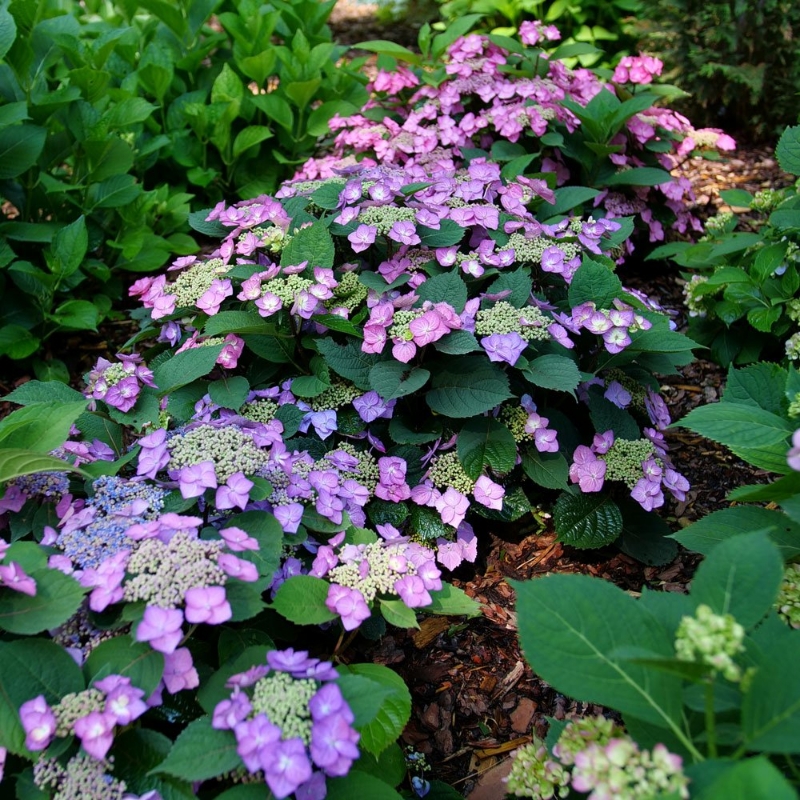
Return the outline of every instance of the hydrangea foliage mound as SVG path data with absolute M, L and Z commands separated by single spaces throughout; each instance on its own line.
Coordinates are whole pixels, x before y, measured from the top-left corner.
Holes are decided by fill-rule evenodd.
M 215 489 L 217 502 L 247 502 L 247 475 L 270 482 L 265 500 L 288 534 L 296 532 L 311 510 L 328 524 L 391 525 L 438 549 L 439 563 L 451 568 L 473 555 L 474 515 L 514 522 L 560 489 L 556 529 L 570 543 L 590 548 L 616 540 L 624 530 L 623 514 L 607 490 L 599 506 L 591 499 L 605 487 L 627 509 L 651 510 L 664 504 L 664 490 L 682 499 L 689 484 L 671 466 L 661 431 L 670 421 L 653 376 L 689 359 L 691 342 L 670 329 L 668 318 L 643 294 L 623 288 L 606 253 L 623 245 L 622 220 L 567 217 L 546 225 L 535 218 L 546 185 L 526 178 L 503 180 L 498 164 L 476 158 L 465 170 L 432 172 L 421 167 L 356 167 L 332 179 L 286 183 L 275 198 L 264 197 L 214 209 L 208 218 L 230 232 L 208 260 L 179 261 L 167 275 L 141 279 L 132 287 L 153 323 L 143 331 L 174 348 L 174 362 L 157 355 L 163 373 L 182 356 L 210 348 L 209 363 L 232 369 L 225 348 L 236 348 L 237 377 L 190 383 L 197 399 L 190 418 L 142 438 L 137 474 L 153 477 L 165 471 L 187 497 Z M 167 417 L 180 410 L 172 398 L 165 404 Z
M 682 93 L 674 87 L 652 84 L 661 71 L 661 62 L 649 56 L 626 56 L 607 81 L 607 71 L 568 67 L 576 45 L 557 45 L 560 35 L 555 27 L 532 23 L 520 29 L 519 37 L 469 35 L 455 40 L 444 53 L 421 41 L 423 57 L 379 41 L 362 45 L 382 53 L 381 70 L 370 85 L 375 97 L 357 116 L 334 117 L 330 124 L 335 136 L 331 153 L 307 162 L 299 176 L 311 179 L 333 175 L 336 170 L 360 158 L 372 164 L 421 166 L 429 171 L 460 166 L 481 155 L 489 155 L 503 166 L 504 177 L 526 174 L 537 181 L 547 202 L 536 215 L 541 222 L 575 207 L 595 208 L 602 217 L 630 217 L 648 231 L 651 243 L 665 239 L 665 225 L 682 233 L 703 231 L 699 219 L 691 212 L 695 197 L 688 179 L 669 173 L 686 157 L 703 152 L 713 156 L 736 148 L 733 139 L 717 129 L 695 129 L 689 120 L 661 103 Z

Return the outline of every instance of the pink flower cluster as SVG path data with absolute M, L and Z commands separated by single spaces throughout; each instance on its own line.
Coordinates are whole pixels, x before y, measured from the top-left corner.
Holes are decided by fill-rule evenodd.
M 612 77 L 613 83 L 622 84 L 629 83 L 642 85 L 651 83 L 654 77 L 661 75 L 663 63 L 657 58 L 641 54 L 637 56 L 624 56 L 616 67 Z

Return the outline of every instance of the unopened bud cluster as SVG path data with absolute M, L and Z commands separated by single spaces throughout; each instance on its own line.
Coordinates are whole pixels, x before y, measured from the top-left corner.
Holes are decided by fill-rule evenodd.
M 800 564 L 787 564 L 776 605 L 780 616 L 793 628 L 800 629 Z
M 741 669 L 734 661 L 734 656 L 744 650 L 744 628 L 729 614 L 721 615 L 715 614 L 709 606 L 702 604 L 697 607 L 694 617 L 684 616 L 677 630 L 675 645 L 676 655 L 679 660 L 707 665 L 713 673 L 720 672 L 728 681 L 737 682 L 743 677 Z

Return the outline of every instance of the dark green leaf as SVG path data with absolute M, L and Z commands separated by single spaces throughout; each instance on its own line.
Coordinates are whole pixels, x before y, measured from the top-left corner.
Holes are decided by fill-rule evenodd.
M 609 544 L 617 539 L 622 532 L 623 522 L 621 513 L 617 505 L 604 493 L 584 494 L 574 494 L 570 492 L 564 492 L 559 497 L 553 509 L 554 526 L 560 542 L 579 548 L 596 548 Z

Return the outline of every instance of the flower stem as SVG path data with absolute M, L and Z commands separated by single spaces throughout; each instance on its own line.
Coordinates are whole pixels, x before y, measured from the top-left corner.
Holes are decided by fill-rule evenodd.
M 716 724 L 714 708 L 714 689 L 713 684 L 710 679 L 706 684 L 705 691 L 705 719 L 707 739 L 707 753 L 709 758 L 717 758 L 716 730 Z

